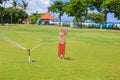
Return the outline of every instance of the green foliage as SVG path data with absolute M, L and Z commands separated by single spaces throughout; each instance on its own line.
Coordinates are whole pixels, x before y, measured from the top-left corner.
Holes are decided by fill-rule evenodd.
M 101 12 L 105 14 L 104 22 L 106 23 L 107 21 L 107 14 L 110 13 L 114 13 L 115 15 L 114 16 L 119 19 L 120 19 L 120 15 L 119 17 L 120 13 L 120 0 L 91 0 L 90 3 L 91 6 L 89 6 L 93 8 L 91 9 L 95 9 L 95 8 L 99 11 L 97 12 Z
M 112 7 L 114 11 L 114 16 L 118 19 L 120 20 L 120 0 L 113 0 L 112 3 L 112 5 L 115 5 Z
M 4 11 L 5 11 L 4 21 L 8 23 L 22 23 L 23 20 L 24 20 L 24 18 L 26 18 L 28 16 L 27 13 L 20 9 L 17 9 L 12 7 L 6 8 Z M 21 21 L 20 20 L 21 20 Z M 20 21 L 20 22 L 19 22 Z
M 64 6 L 64 2 L 60 0 L 61 1 L 57 1 L 53 2 L 53 4 L 49 7 L 48 8 L 49 13 L 50 12 L 59 13 L 59 17 L 58 15 L 59 20 L 59 24 L 60 26 L 61 18 L 62 17 L 64 13 L 64 8 L 63 10 Z
M 69 27 L 70 27 L 70 23 L 69 22 L 67 23 L 68 22 L 63 22 L 62 26 Z
M 96 23 L 104 23 L 104 16 L 106 16 L 102 13 L 89 13 L 87 16 L 89 20 L 90 20 Z
M 106 23 L 107 20 L 107 15 L 108 13 L 114 13 L 114 16 L 118 19 L 120 19 L 120 0 L 69 0 L 68 2 L 64 2 L 62 0 L 55 0 L 52 5 L 52 3 L 50 7 L 48 7 L 48 10 L 49 12 L 59 13 L 59 15 L 58 17 L 60 22 L 61 22 L 61 17 L 63 16 L 64 12 L 69 16 L 72 16 L 75 17 L 76 20 L 78 23 L 80 23 L 80 26 L 82 26 L 82 22 L 83 22 L 83 16 L 85 17 L 86 20 L 86 16 L 87 16 L 88 10 L 97 10 L 99 12 L 104 14 L 104 18 L 103 17 L 102 15 L 99 16 L 102 17 L 102 19 L 98 18 L 98 16 L 95 14 L 96 15 L 96 20 L 94 16 L 94 22 L 99 22 L 100 21 L 100 23 L 102 23 L 105 22 Z M 17 13 L 14 13 L 14 11 L 13 12 L 8 11 L 9 13 L 13 14 L 12 16 L 11 15 L 10 16 L 5 16 L 6 14 L 5 14 L 6 12 L 3 11 L 5 10 L 5 7 L 4 7 L 7 2 L 7 1 L 9 1 L 9 0 L 0 0 L 0 3 L 1 5 L 0 5 L 0 18 L 2 19 L 0 21 L 3 25 L 4 21 L 3 18 L 7 18 L 8 17 L 9 18 L 11 16 L 11 18 L 12 18 L 12 16 L 14 17 L 18 17 L 18 19 L 15 19 L 15 20 L 19 20 L 19 16 L 20 16 L 17 11 Z M 14 8 L 16 8 L 17 9 L 18 5 L 20 7 L 23 9 L 23 11 L 25 11 L 28 5 L 28 3 L 25 0 L 22 0 L 22 3 L 19 3 L 19 1 L 18 0 L 13 0 L 13 3 L 12 4 Z M 12 23 L 12 19 L 11 19 L 11 23 Z M 25 16 L 25 14 L 22 15 Z M 104 21 L 102 21 L 104 19 Z M 8 21 L 8 20 L 5 20 Z M 4 3 L 3 3 L 4 2 Z M 14 14 L 13 13 L 14 13 Z M 34 20 L 35 20 L 35 19 Z M 13 22 L 14 22 L 14 21 Z
M 15 8 L 17 8 L 17 1 L 15 0 L 13 0 L 12 6 Z
M 33 15 L 29 17 L 29 18 L 32 24 L 33 22 L 35 24 L 38 18 L 35 16 Z
M 108 7 L 110 6 L 102 7 L 102 5 L 103 5 L 105 0 L 92 0 L 90 3 L 94 9 L 96 9 L 98 12 L 103 13 L 105 14 L 104 18 L 104 22 L 107 23 L 107 14 L 111 12 L 110 8 Z
M 113 24 L 112 28 L 114 29 L 118 29 L 118 28 L 117 24 Z
M 92 7 L 95 7 L 94 10 L 95 8 L 100 12 L 104 11 L 103 10 L 101 6 L 105 0 L 91 0 L 90 3 Z
M 82 16 L 82 22 L 85 22 L 85 16 Z M 76 17 L 75 19 L 74 17 L 73 22 L 77 22 Z M 78 19 L 78 22 L 80 22 L 80 19 Z
M 85 24 L 85 28 L 90 28 L 91 27 L 90 24 Z
M 0 4 L 2 4 L 2 0 L 0 0 Z
M 25 11 L 28 5 L 28 2 L 26 2 L 23 0 L 22 0 L 23 8 L 24 12 Z
M 39 18 L 43 15 L 43 13 L 41 14 L 33 14 L 30 16 L 29 17 L 29 18 L 31 22 L 31 23 L 35 24 Z
M 77 22 L 80 22 L 80 26 L 82 26 L 82 16 L 85 16 L 87 12 L 86 12 L 88 5 L 86 1 L 87 0 L 70 0 L 70 2 L 67 2 L 65 8 L 64 7 L 66 14 L 67 12 L 68 16 L 75 16 Z
M 13 0 L 13 4 L 12 2 L 13 7 L 7 7 L 9 8 L 1 7 L 0 5 L 0 16 L 1 20 L 0 23 L 1 21 L 3 25 L 4 22 L 7 23 L 5 22 L 10 23 L 22 23 L 22 19 L 23 21 L 25 17 L 26 18 L 28 16 L 26 12 L 18 8 L 17 9 L 18 4 L 17 0 Z M 2 0 L 3 3 L 4 1 L 4 6 L 7 2 L 8 1 L 10 0 Z M 3 4 L 2 2 L 1 4 Z M 26 6 L 27 8 L 27 5 Z
M 6 2 L 10 0 L 0 0 L 0 24 L 1 22 L 3 26 L 4 24 L 4 20 L 3 19 L 5 11 L 4 13 L 4 11 Z

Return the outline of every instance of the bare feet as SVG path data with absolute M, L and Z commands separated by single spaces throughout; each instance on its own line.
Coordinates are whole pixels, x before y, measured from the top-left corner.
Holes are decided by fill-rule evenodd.
M 59 60 L 60 60 L 59 56 L 58 59 Z
M 61 59 L 64 60 L 64 58 Z

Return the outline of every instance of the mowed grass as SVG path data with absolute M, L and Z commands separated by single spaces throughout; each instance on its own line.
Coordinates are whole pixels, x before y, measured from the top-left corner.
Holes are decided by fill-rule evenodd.
M 24 25 L 25 24 L 20 25 L 16 25 L 12 24 L 14 25 L 9 25 L 8 31 L 7 29 L 6 31 L 5 26 L 0 26 L 0 80 L 120 80 L 120 31 L 118 30 L 113 30 L 85 29 L 74 29 L 68 32 L 67 36 L 66 37 L 67 44 L 66 49 L 66 59 L 64 60 L 58 60 L 57 57 L 58 31 L 59 32 L 60 27 L 55 26 L 41 25 L 40 26 L 36 25 L 28 25 L 30 24 Z M 28 63 L 28 52 L 19 47 L 18 47 L 14 44 L 9 42 L 9 41 L 2 38 L 6 37 L 6 39 L 9 39 L 23 46 L 23 47 L 33 49 L 31 52 L 31 60 L 35 60 L 37 62 L 34 62 Z

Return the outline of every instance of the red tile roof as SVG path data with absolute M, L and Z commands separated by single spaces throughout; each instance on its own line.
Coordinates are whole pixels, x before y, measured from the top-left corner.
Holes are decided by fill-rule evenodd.
M 48 13 L 45 13 L 42 17 L 41 15 L 41 19 L 46 20 L 50 20 L 54 19 L 54 17 Z

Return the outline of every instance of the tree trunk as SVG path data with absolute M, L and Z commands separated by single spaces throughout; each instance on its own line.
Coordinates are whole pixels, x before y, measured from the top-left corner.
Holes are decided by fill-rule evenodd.
M 77 17 L 76 16 L 76 20 L 78 24 L 78 28 L 79 26 L 79 22 Z
M 11 17 L 11 25 L 13 23 L 12 19 L 13 20 L 12 14 L 10 15 Z
M 81 13 L 79 17 L 80 19 L 80 28 L 82 28 L 82 15 Z
M 80 18 L 80 28 L 82 28 L 82 18 Z
M 59 17 L 59 27 L 61 24 L 61 17 Z
M 3 16 L 3 12 L 1 16 L 1 21 L 2 25 L 4 25 Z
M 105 24 L 107 24 L 107 12 L 106 12 L 104 17 L 105 21 Z

